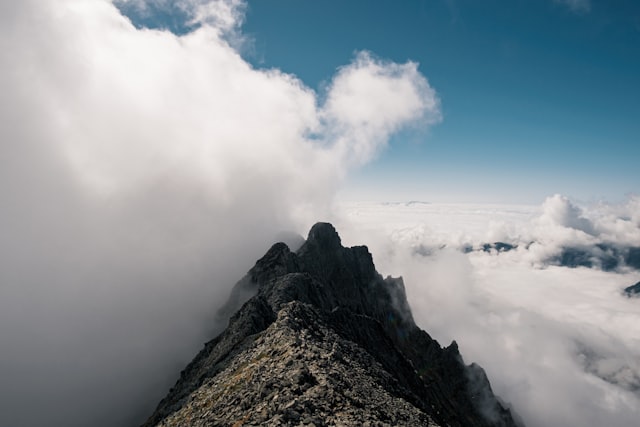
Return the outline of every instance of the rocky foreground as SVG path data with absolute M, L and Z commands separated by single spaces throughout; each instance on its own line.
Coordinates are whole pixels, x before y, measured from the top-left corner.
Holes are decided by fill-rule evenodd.
M 234 313 L 226 330 L 207 344 L 181 374 L 180 378 L 143 426 L 341 426 L 516 426 L 513 416 L 494 396 L 483 370 L 475 364 L 465 366 L 455 343 L 444 349 L 413 322 L 401 279 L 383 278 L 376 272 L 371 255 L 365 246 L 344 248 L 333 226 L 320 222 L 312 228 L 304 245 L 295 254 L 283 243 L 276 243 L 236 286 L 225 310 Z

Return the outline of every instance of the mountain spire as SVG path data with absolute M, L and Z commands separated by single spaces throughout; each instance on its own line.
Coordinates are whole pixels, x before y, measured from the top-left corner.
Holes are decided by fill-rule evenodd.
M 402 279 L 384 278 L 375 270 L 371 254 L 365 246 L 343 248 L 339 235 L 330 223 L 317 223 L 311 229 L 306 242 L 294 253 L 283 243 L 276 243 L 237 284 L 224 313 L 234 312 L 225 331 L 211 341 L 182 372 L 180 378 L 143 426 L 276 425 L 406 425 L 480 427 L 499 426 L 516 427 L 513 415 L 494 396 L 484 371 L 476 365 L 465 366 L 455 342 L 444 349 L 413 322 Z M 244 302 L 238 295 L 246 295 L 249 289 L 254 295 Z

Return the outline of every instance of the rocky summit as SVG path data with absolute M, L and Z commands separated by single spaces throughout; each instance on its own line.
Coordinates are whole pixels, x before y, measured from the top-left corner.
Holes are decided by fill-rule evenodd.
M 181 374 L 179 379 L 146 422 L 144 426 L 449 426 L 517 426 L 511 413 L 494 395 L 484 371 L 475 364 L 465 365 L 455 342 L 445 348 L 416 326 L 409 308 L 402 279 L 384 278 L 376 272 L 371 254 L 365 246 L 345 248 L 333 226 L 327 223 L 318 223 L 312 227 L 305 243 L 294 253 L 283 243 L 276 243 L 236 285 L 222 314 L 231 315 L 227 329 L 207 344 Z

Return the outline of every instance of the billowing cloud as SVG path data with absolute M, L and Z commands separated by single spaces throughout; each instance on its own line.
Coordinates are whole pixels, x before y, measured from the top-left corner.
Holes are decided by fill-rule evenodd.
M 4 384 L 0 391 L 0 425 L 115 426 L 139 423 L 175 379 L 176 374 L 218 327 L 213 316 L 233 284 L 267 248 L 280 230 L 303 230 L 327 212 L 334 192 L 351 167 L 362 164 L 382 151 L 390 134 L 406 125 L 434 123 L 439 114 L 437 97 L 414 63 L 392 64 L 363 53 L 342 68 L 320 96 L 294 76 L 275 69 L 255 69 L 232 47 L 242 19 L 243 2 L 186 0 L 176 3 L 193 28 L 180 36 L 160 29 L 136 28 L 110 0 L 31 0 L 0 3 L 0 206 L 0 370 Z M 129 0 L 130 6 L 148 9 L 167 7 L 161 0 L 145 2 Z
M 397 131 L 399 124 L 419 121 L 424 124 L 435 124 L 441 119 L 439 101 L 434 91 L 417 69 L 417 63 L 397 64 L 376 60 L 367 52 L 358 54 L 353 63 L 340 69 L 330 88 L 323 112 L 324 125 L 336 131 L 337 146 L 350 161 L 361 164 L 369 161 L 386 141 L 393 132 Z
M 557 194 L 546 199 L 542 205 L 543 213 L 540 218 L 540 222 L 547 226 L 553 227 L 558 226 L 558 227 L 574 229 L 592 235 L 594 234 L 593 226 L 588 219 L 582 216 L 581 210 L 576 206 L 566 197 Z

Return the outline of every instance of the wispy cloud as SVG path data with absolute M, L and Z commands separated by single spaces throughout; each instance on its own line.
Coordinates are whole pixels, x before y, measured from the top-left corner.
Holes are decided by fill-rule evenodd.
M 572 11 L 576 13 L 586 13 L 590 12 L 591 8 L 591 0 L 553 0 L 557 3 L 563 4 L 567 7 Z

